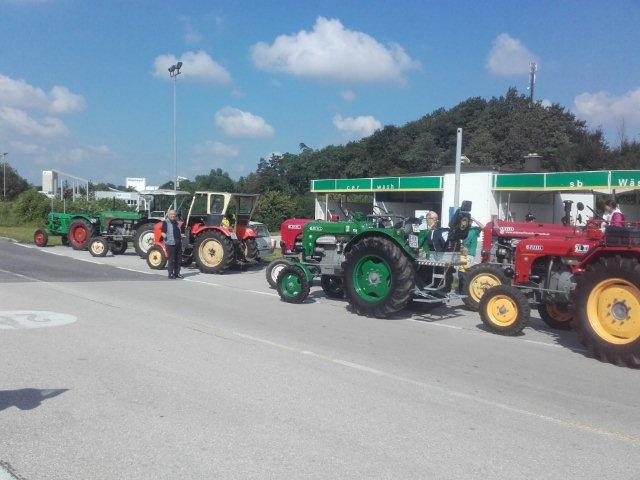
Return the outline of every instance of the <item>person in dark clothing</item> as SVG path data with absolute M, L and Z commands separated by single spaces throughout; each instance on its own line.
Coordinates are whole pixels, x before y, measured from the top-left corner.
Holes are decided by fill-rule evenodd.
M 175 210 L 169 210 L 167 213 L 167 217 L 163 222 L 161 235 L 164 240 L 168 254 L 168 278 L 173 279 L 175 278 L 180 279 L 184 278 L 180 273 L 181 264 L 180 263 L 182 250 L 181 239 L 181 233 L 179 228 Z

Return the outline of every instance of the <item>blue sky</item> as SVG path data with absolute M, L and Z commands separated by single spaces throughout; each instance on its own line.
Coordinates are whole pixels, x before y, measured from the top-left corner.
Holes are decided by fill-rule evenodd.
M 142 1 L 0 0 L 0 149 L 9 152 L 8 160 L 33 182 L 40 183 L 40 170 L 53 168 L 93 179 L 123 183 L 126 176 L 146 176 L 151 183 L 163 182 L 171 176 L 171 85 L 163 62 L 182 57 L 185 65 L 178 81 L 178 120 L 179 174 L 190 177 L 220 166 L 236 178 L 254 170 L 260 157 L 273 152 L 296 151 L 301 141 L 315 149 L 365 135 L 381 125 L 403 124 L 442 106 L 449 107 L 468 97 L 501 95 L 512 85 L 523 91 L 527 85 L 527 63 L 534 58 L 539 64 L 536 97 L 565 105 L 594 127 L 602 125 L 612 143 L 616 143 L 616 130 L 623 118 L 628 137 L 638 138 L 640 131 L 640 2 L 437 2 L 415 1 L 234 2 L 190 1 L 162 2 Z

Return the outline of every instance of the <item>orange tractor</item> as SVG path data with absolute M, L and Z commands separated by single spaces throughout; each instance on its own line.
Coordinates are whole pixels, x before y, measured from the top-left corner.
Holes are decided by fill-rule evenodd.
M 193 196 L 186 219 L 182 219 L 181 211 L 177 213 L 183 238 L 182 245 L 182 266 L 189 266 L 194 260 L 202 273 L 222 273 L 232 266 L 254 263 L 260 259 L 256 238 L 258 233 L 248 226 L 259 195 L 212 192 L 196 192 Z M 167 249 L 161 237 L 162 221 L 154 224 L 154 244 L 148 251 L 147 262 L 151 269 L 164 269 L 168 259 Z

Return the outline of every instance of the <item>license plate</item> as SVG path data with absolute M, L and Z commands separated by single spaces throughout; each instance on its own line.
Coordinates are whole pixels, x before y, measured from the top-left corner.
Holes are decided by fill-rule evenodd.
M 410 248 L 412 248 L 417 249 L 419 245 L 418 242 L 418 236 L 414 235 L 409 235 L 409 244 Z

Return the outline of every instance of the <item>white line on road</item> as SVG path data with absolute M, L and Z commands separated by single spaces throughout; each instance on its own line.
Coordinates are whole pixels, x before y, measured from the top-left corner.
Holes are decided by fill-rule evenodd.
M 527 410 L 462 392 L 397 375 L 349 361 L 327 356 L 306 350 L 301 350 L 295 347 L 271 341 L 239 332 L 230 332 L 242 338 L 274 347 L 301 354 L 318 358 L 325 361 L 341 365 L 345 367 L 368 373 L 423 388 L 437 391 L 446 395 L 474 403 L 478 403 L 498 409 L 556 424 L 568 428 L 572 428 L 588 432 L 611 437 L 640 444 L 640 436 L 626 432 L 611 430 L 598 425 L 590 424 Z

